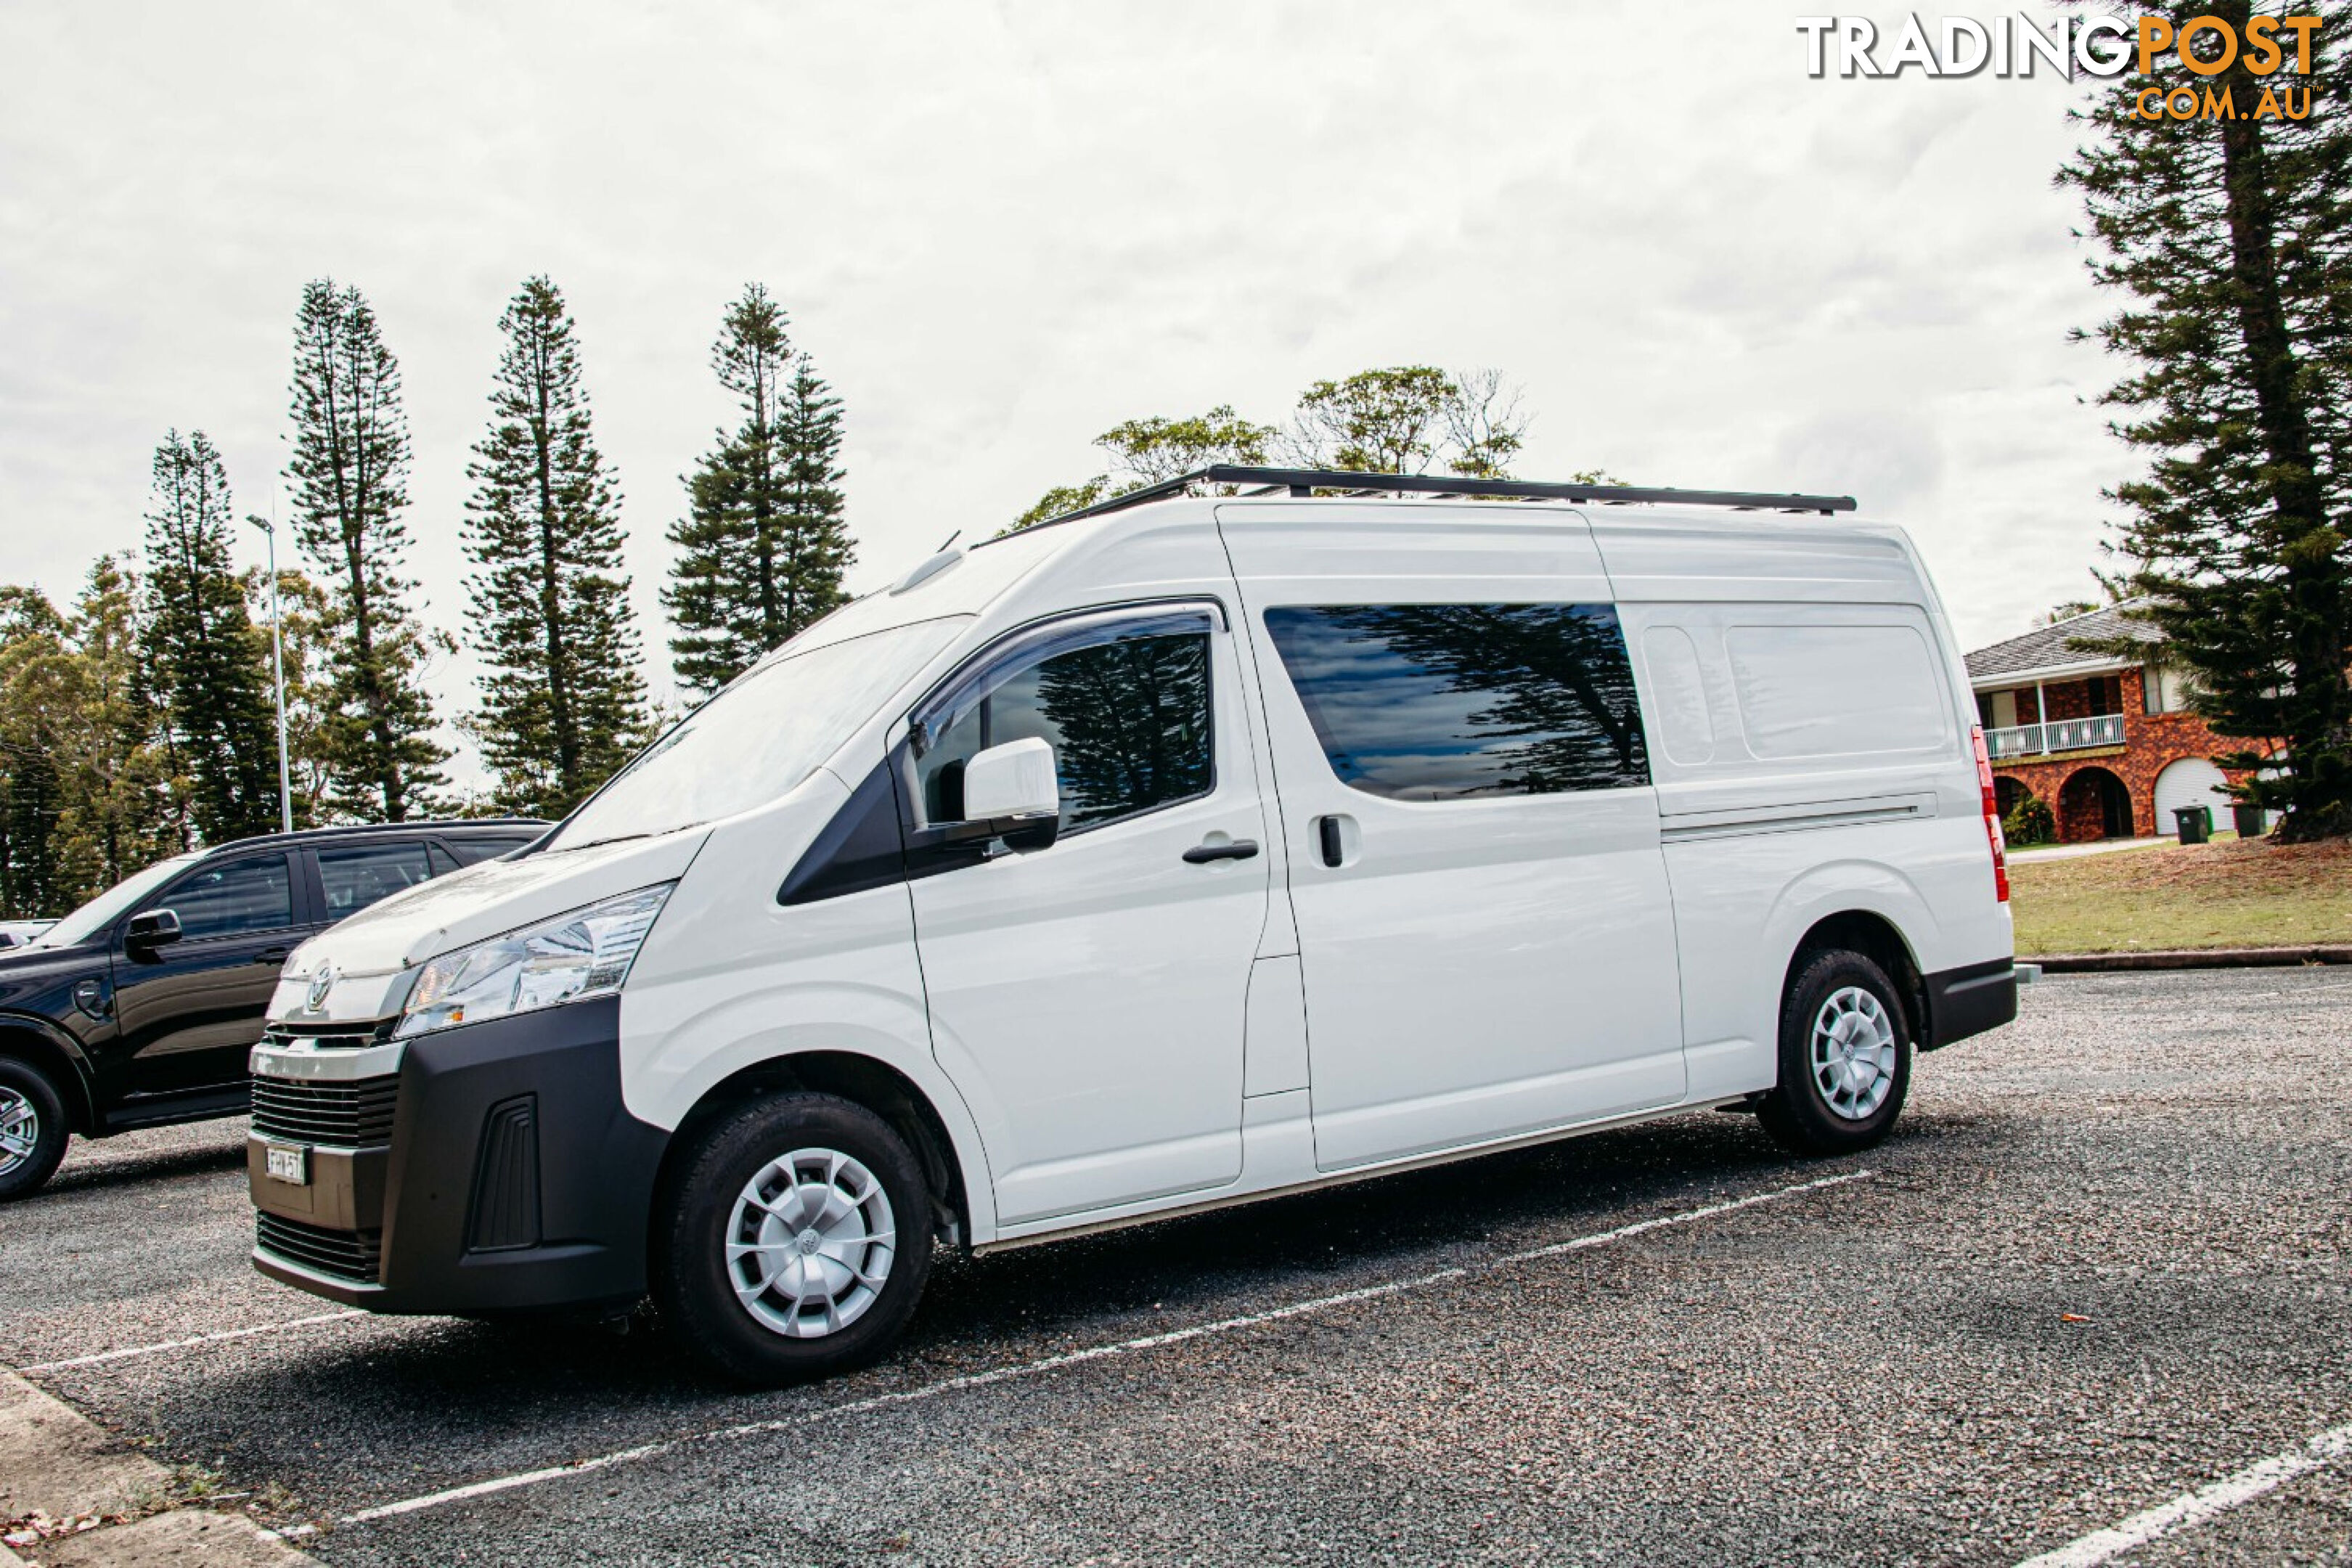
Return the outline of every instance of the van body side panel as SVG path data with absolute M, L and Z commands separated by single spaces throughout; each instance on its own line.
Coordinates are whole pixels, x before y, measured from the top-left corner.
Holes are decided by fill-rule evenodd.
M 1264 691 L 1305 988 L 1317 1162 L 1336 1172 L 1679 1102 L 1685 1091 L 1674 928 L 1652 790 L 1628 787 L 1436 799 L 1384 795 L 1341 782 L 1265 617 L 1271 609 L 1370 605 L 1609 605 L 1610 585 L 1581 519 L 1569 511 L 1481 506 L 1356 507 L 1320 501 L 1221 508 L 1221 529 L 1238 579 Z M 1327 863 L 1325 818 L 1340 864 Z
M 1647 535 L 1620 524 L 1606 534 L 1612 574 L 1637 585 L 1621 605 L 1654 732 L 1662 831 L 1684 952 L 1684 1004 L 1694 1100 L 1766 1089 L 1777 1079 L 1778 1013 L 1790 958 L 1815 922 L 1851 910 L 1878 915 L 1900 935 L 1922 973 L 2009 958 L 2008 913 L 1996 899 L 1967 730 L 1972 717 L 1952 689 L 1947 639 L 1905 541 L 1861 532 L 1812 540 L 1801 523 L 1787 560 L 1759 547 L 1771 565 L 1725 549 L 1729 525 Z M 1736 597 L 1770 585 L 1772 599 Z

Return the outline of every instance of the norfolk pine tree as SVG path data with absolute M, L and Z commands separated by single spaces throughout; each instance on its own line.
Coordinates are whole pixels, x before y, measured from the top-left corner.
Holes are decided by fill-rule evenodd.
M 295 537 L 321 573 L 328 595 L 325 717 L 317 739 L 328 773 L 327 806 L 339 815 L 394 822 L 434 812 L 448 752 L 430 738 L 435 718 L 420 677 L 427 645 L 406 600 L 415 585 L 401 574 L 409 538 L 402 518 L 410 451 L 397 363 L 384 344 L 375 317 L 357 289 L 321 279 L 305 286 L 298 313 L 292 384 L 293 453 L 289 466 Z
M 230 552 L 231 499 L 220 455 L 200 430 L 184 440 L 173 430 L 157 448 L 152 465 L 153 496 L 146 538 L 146 611 L 142 630 L 142 687 L 158 707 L 164 746 L 188 811 L 178 834 L 184 844 L 189 827 L 209 844 L 271 831 L 278 825 L 274 724 L 262 639 L 250 620 Z
M 727 310 L 710 363 L 719 382 L 740 401 L 741 422 L 731 435 L 722 431 L 686 482 L 688 515 L 667 531 L 679 551 L 662 596 L 678 629 L 670 645 L 679 679 L 697 694 L 714 692 L 765 653 L 842 602 L 841 575 L 852 558 L 839 487 L 840 405 L 789 342 L 786 314 L 756 281 Z
M 488 671 L 482 680 L 482 703 L 468 723 L 495 781 L 494 798 L 503 807 L 561 817 L 619 767 L 643 738 L 647 720 L 634 620 L 627 600 L 618 492 L 594 444 L 572 322 L 556 286 L 543 275 L 528 279 L 499 318 L 506 344 L 494 379 L 489 427 L 475 447 L 464 548 L 478 570 L 467 584 L 479 615 L 474 640 Z
M 2214 73 L 2192 72 L 2170 51 L 2148 73 L 2120 76 L 2078 114 L 2094 134 L 2056 178 L 2083 195 L 2097 249 L 2090 270 L 2125 301 L 2095 335 L 2132 367 L 2102 398 L 2120 413 L 2110 427 L 2147 458 L 2147 473 L 2108 492 L 2129 510 L 2117 545 L 2140 565 L 2132 585 L 2155 598 L 2148 614 L 2202 689 L 2195 705 L 2218 732 L 2251 743 L 2218 760 L 2233 768 L 2263 768 L 2274 744 L 2285 750 L 2278 777 L 2252 777 L 2237 794 L 2288 814 L 2279 837 L 2305 839 L 2352 832 L 2352 551 L 2347 548 L 2347 483 L 2352 480 L 2352 125 L 2336 67 L 2352 8 L 2337 1 L 2290 8 L 2323 18 L 2311 40 L 2309 74 L 2295 73 L 2296 47 L 2285 33 L 2285 67 L 2266 78 L 2250 71 L 2248 50 Z M 2228 106 L 2223 118 L 2145 121 L 2136 113 L 2141 89 L 2182 89 Z M 2249 0 L 2143 6 L 2175 25 L 2210 15 L 2244 37 Z M 2218 64 L 2219 37 L 2209 27 L 2200 36 L 2201 63 Z M 2300 96 L 2305 117 L 2283 115 Z

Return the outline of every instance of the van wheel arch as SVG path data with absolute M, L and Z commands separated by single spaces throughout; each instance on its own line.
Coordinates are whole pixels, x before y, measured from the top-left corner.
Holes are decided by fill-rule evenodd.
M 1853 910 L 1824 917 L 1808 930 L 1792 952 L 1785 971 L 1780 994 L 1782 998 L 1814 955 L 1830 951 L 1847 951 L 1861 953 L 1877 964 L 1896 987 L 1911 1038 L 1924 1048 L 1930 1035 L 1927 995 L 1924 974 L 1906 938 L 1889 920 L 1874 911 Z
M 68 1053 L 42 1033 L 20 1026 L 0 1023 L 0 1057 L 26 1063 L 47 1077 L 65 1105 L 69 1132 L 85 1137 L 98 1136 L 96 1110 L 89 1080 Z
M 971 1210 L 961 1167 L 944 1121 L 919 1086 L 887 1063 L 852 1052 L 815 1051 L 772 1058 L 738 1071 L 706 1091 L 671 1134 L 656 1185 L 665 1194 L 681 1163 L 679 1152 L 690 1148 L 698 1127 L 751 1100 L 774 1092 L 808 1091 L 831 1094 L 860 1105 L 883 1119 L 914 1150 L 932 1197 L 934 1232 L 940 1241 L 951 1246 L 967 1245 L 971 1233 Z

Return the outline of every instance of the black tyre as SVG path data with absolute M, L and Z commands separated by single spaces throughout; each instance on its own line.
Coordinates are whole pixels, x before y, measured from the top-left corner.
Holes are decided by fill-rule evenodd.
M 0 1057 L 0 1203 L 29 1195 L 47 1183 L 64 1157 L 69 1136 L 64 1101 L 58 1089 L 43 1071 L 20 1059 Z
M 852 1101 L 824 1093 L 794 1092 L 769 1095 L 719 1117 L 694 1134 L 654 1216 L 653 1290 L 667 1328 L 714 1367 L 744 1382 L 770 1384 L 823 1376 L 872 1361 L 887 1350 L 903 1331 L 927 1280 L 932 1248 L 930 1201 L 919 1163 L 902 1138 L 879 1116 Z
M 1832 1156 L 1857 1152 L 1879 1142 L 1895 1124 L 1906 1100 L 1913 1056 L 1912 1036 L 1898 994 L 1883 969 L 1870 958 L 1850 951 L 1826 950 L 1803 961 L 1789 985 L 1780 1020 L 1779 1083 L 1757 1107 L 1761 1126 L 1786 1150 L 1806 1156 Z

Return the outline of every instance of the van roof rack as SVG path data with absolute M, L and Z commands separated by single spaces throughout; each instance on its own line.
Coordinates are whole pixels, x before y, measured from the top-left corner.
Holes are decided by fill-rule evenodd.
M 1626 487 L 1454 476 L 1226 465 L 1212 465 L 1033 524 L 1040 527 L 1122 510 L 1185 494 L 1195 485 L 1244 486 L 1244 495 L 1286 494 L 1301 498 L 1323 489 L 1350 495 L 1396 493 L 1527 500 L 1553 500 L 1605 504 L 1652 503 L 1827 514 L 1855 510 L 1853 497 Z

